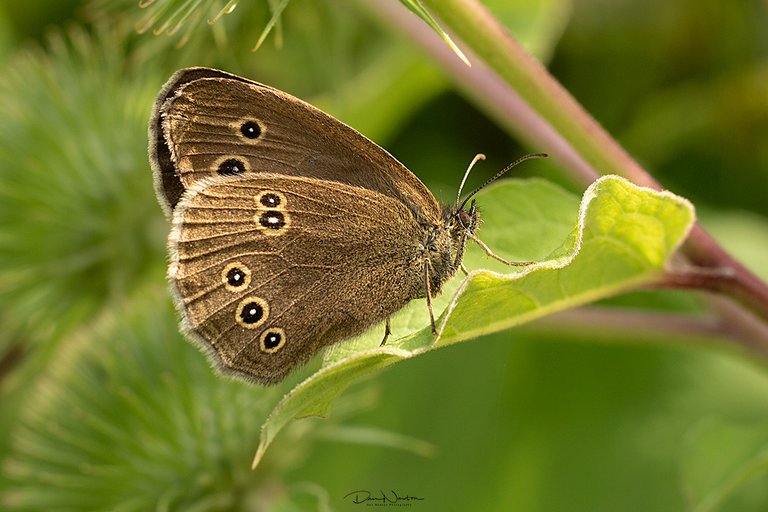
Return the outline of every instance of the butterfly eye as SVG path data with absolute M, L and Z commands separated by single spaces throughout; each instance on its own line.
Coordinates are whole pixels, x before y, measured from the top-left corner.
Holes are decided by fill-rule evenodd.
M 472 220 L 469 212 L 462 210 L 457 213 L 457 217 L 459 221 L 463 227 L 469 227 Z
M 249 139 L 256 139 L 260 137 L 263 131 L 259 123 L 251 120 L 244 122 L 239 129 L 243 136 Z
M 260 348 L 262 352 L 269 353 L 273 353 L 281 349 L 285 344 L 285 333 L 283 329 L 277 328 L 271 328 L 273 329 L 268 329 L 260 336 Z
M 269 313 L 269 308 L 266 301 L 257 297 L 249 297 L 240 302 L 236 312 L 236 321 L 242 326 L 249 329 L 253 329 L 258 327 L 264 323 Z
M 239 262 L 235 262 L 226 266 L 222 272 L 222 280 L 227 290 L 234 292 L 238 291 L 246 287 L 250 284 L 251 276 L 251 272 L 246 266 Z
M 285 217 L 283 213 L 279 211 L 266 211 L 259 216 L 258 221 L 261 226 L 271 229 L 279 229 L 285 226 L 286 222 Z
M 220 163 L 217 169 L 218 174 L 227 176 L 232 175 L 236 175 L 244 173 L 246 171 L 246 167 L 245 163 L 241 160 L 236 158 L 229 158 Z

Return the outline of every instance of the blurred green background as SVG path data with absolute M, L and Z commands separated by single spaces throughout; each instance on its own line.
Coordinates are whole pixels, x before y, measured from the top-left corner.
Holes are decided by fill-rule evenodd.
M 349 391 L 328 420 L 302 420 L 283 433 L 254 473 L 248 468 L 266 415 L 293 382 L 269 390 L 216 376 L 200 353 L 180 336 L 165 287 L 165 239 L 169 227 L 155 200 L 146 152 L 146 124 L 154 97 L 172 71 L 191 64 L 218 67 L 267 83 L 314 103 L 378 141 L 418 174 L 439 197 L 451 199 L 467 162 L 479 151 L 490 157 L 476 169 L 468 186 L 476 185 L 525 151 L 546 149 L 521 147 L 452 89 L 452 80 L 407 40 L 360 3 L 290 2 L 280 24 L 257 53 L 250 52 L 270 18 L 266 2 L 244 2 L 213 25 L 206 22 L 225 4 L 221 1 L 170 36 L 135 32 L 165 1 L 140 10 L 135 0 L 6 1 L 0 4 L 0 379 L 0 509 L 9 510 L 361 510 L 344 495 L 356 490 L 387 491 L 424 498 L 412 510 L 620 511 L 768 511 L 768 379 L 764 362 L 695 334 L 607 332 L 599 325 L 567 328 L 550 321 L 463 344 L 403 363 Z M 666 187 L 694 201 L 704 226 L 765 280 L 768 242 L 768 5 L 765 1 L 502 0 L 485 2 L 607 129 Z M 706 306 L 693 294 L 648 291 L 616 298 L 603 306 L 706 314 Z M 516 168 L 516 177 L 541 174 L 580 193 L 572 180 L 549 162 Z

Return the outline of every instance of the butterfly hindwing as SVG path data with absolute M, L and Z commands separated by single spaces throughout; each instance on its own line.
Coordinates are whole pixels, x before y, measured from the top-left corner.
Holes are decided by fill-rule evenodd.
M 174 224 L 170 239 L 171 263 L 169 275 L 187 331 L 212 353 L 220 368 L 266 383 L 278 381 L 320 348 L 359 333 L 405 305 L 408 300 L 423 295 L 423 271 L 418 260 L 423 231 L 405 205 L 385 194 L 349 185 L 310 178 L 267 173 L 255 175 L 207 178 L 186 191 L 174 213 Z

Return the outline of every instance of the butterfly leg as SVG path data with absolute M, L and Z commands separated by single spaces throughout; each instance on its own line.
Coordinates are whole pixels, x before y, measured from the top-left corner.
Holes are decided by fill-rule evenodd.
M 426 295 L 426 300 L 430 318 L 431 329 L 434 336 L 437 334 L 436 326 L 433 312 L 431 290 L 430 278 L 429 273 L 431 263 L 429 259 L 425 257 L 424 266 L 424 280 Z
M 495 254 L 488 246 L 472 233 L 467 232 L 467 236 L 480 246 L 484 251 L 487 255 L 506 265 L 511 266 L 526 266 L 536 263 L 532 261 L 518 262 L 513 262 Z
M 387 340 L 391 333 L 391 329 L 390 318 L 388 317 L 386 321 L 385 327 L 385 331 L 384 336 L 380 344 L 380 346 L 384 346 Z
M 470 273 L 469 272 L 465 265 L 462 262 L 460 265 L 460 268 L 463 274 L 466 276 Z

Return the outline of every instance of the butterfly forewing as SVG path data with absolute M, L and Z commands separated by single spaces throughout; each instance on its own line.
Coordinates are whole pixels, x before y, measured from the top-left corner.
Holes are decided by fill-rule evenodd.
M 417 215 L 431 219 L 439 215 L 439 208 L 432 194 L 410 171 L 383 149 L 353 129 L 306 103 L 279 90 L 229 74 L 204 68 L 189 68 L 174 75 L 165 87 L 156 105 L 157 114 L 151 123 L 150 133 L 158 193 L 165 208 L 172 211 L 181 193 L 200 181 L 216 175 L 236 175 L 265 172 L 313 178 L 366 188 L 397 199 Z
M 258 175 L 214 178 L 199 182 L 186 192 L 174 213 L 174 225 L 170 240 L 172 258 L 170 276 L 188 331 L 207 348 L 222 368 L 266 383 L 280 380 L 297 365 L 305 361 L 321 347 L 361 332 L 423 293 L 423 275 L 419 257 L 423 231 L 410 211 L 399 201 L 381 193 L 344 184 L 309 178 L 263 173 Z M 371 293 L 382 288 L 390 291 L 385 296 L 377 293 L 373 307 Z

